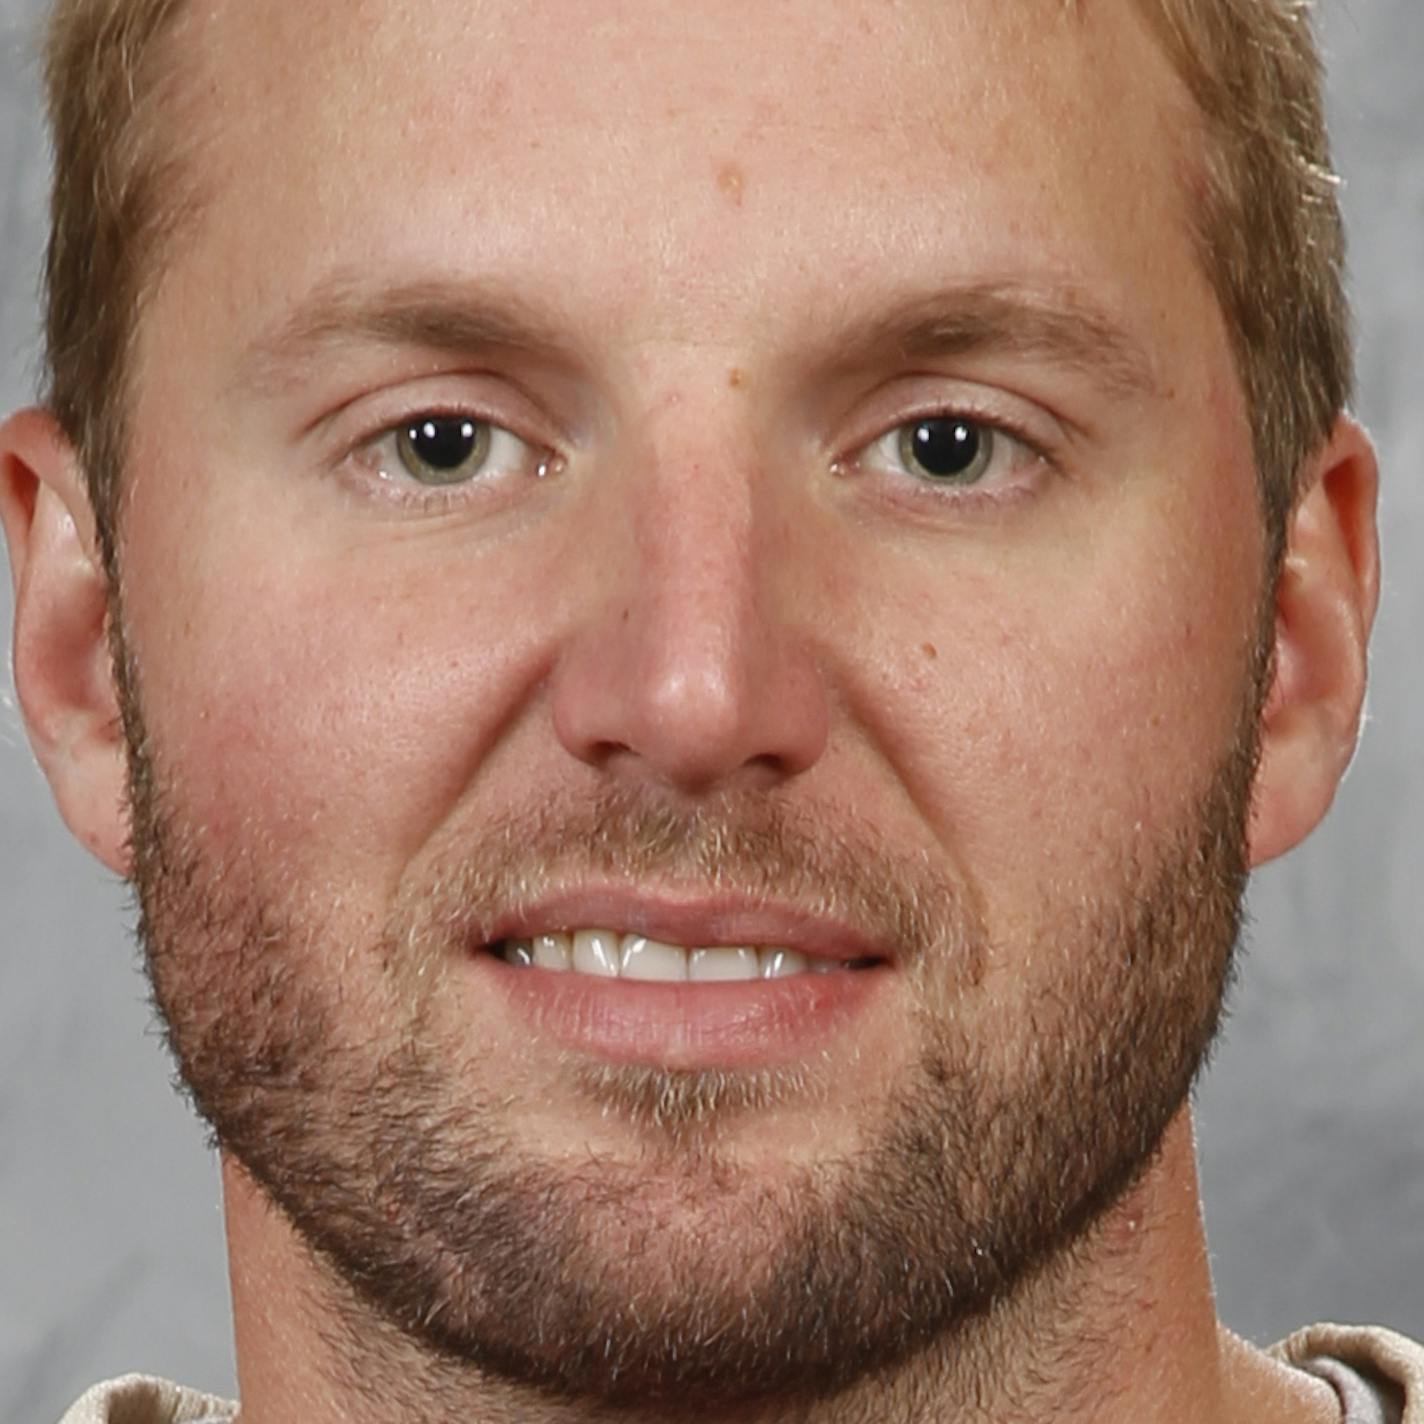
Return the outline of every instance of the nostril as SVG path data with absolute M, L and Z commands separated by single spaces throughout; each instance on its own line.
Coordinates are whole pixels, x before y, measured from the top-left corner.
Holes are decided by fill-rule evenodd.
M 589 743 L 584 758 L 591 764 L 598 767 L 605 767 L 622 757 L 633 755 L 632 748 L 624 742 L 611 739 L 600 739 Z

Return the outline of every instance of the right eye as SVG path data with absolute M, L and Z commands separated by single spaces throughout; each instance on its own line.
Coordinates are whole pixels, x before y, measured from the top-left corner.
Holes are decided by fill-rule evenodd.
M 466 485 L 478 480 L 488 482 L 506 474 L 541 473 L 549 459 L 548 452 L 539 450 L 506 428 L 464 413 L 418 412 L 377 435 L 357 452 L 356 459 L 379 478 L 392 484 L 434 489 Z

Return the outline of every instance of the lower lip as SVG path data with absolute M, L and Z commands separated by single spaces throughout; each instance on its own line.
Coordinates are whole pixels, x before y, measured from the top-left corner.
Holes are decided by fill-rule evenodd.
M 472 963 L 487 987 L 497 989 L 537 1035 L 578 1053 L 611 1061 L 687 1069 L 762 1066 L 798 1062 L 865 1013 L 872 998 L 890 977 L 888 967 L 790 976 L 780 979 L 691 984 L 619 980 L 509 965 L 488 952 L 474 953 Z

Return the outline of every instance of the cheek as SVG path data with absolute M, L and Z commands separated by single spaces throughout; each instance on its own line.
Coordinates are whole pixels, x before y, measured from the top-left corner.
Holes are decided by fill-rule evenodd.
M 1087 894 L 1121 878 L 1122 858 L 1139 842 L 1148 850 L 1187 824 L 1236 737 L 1249 685 L 1261 560 L 1255 524 L 1192 513 L 1179 498 L 1102 525 L 1112 534 L 1006 553 L 940 578 L 933 596 L 906 589 L 893 616 L 898 636 L 885 636 L 887 698 L 878 731 L 918 809 L 982 896 L 1002 917 L 1034 902 L 1049 885 Z
M 338 858 L 352 882 L 387 883 L 450 812 L 500 732 L 518 689 L 539 676 L 526 619 L 518 617 L 506 587 L 480 585 L 467 566 L 444 581 L 430 559 L 383 559 L 369 581 L 352 575 L 362 554 L 281 562 L 230 540 L 206 559 L 169 562 L 168 568 L 203 567 L 202 586 L 153 588 L 142 575 L 127 579 L 126 604 L 146 715 L 163 776 L 182 788 L 184 812 L 220 845 L 261 838 L 293 869 L 330 865 Z

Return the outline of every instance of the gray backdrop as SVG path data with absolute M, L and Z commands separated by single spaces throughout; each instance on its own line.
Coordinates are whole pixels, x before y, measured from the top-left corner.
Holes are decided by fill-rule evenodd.
M 1361 410 L 1383 449 L 1385 580 L 1366 740 L 1330 820 L 1309 845 L 1254 883 L 1249 955 L 1224 1044 L 1199 1096 L 1206 1207 L 1222 1316 L 1260 1342 L 1314 1319 L 1381 1321 L 1424 1336 L 1424 1040 L 1417 1030 L 1424 975 L 1418 940 L 1424 925 L 1424 790 L 1418 709 L 1424 685 L 1417 632 L 1424 601 L 1424 10 L 1419 0 L 1324 0 L 1337 159 L 1345 178 L 1361 350 Z M 200 1130 L 171 1089 L 129 935 L 126 891 L 69 842 L 29 756 L 6 674 L 0 678 L 0 1424 L 50 1424 L 90 1381 L 130 1370 L 154 1371 L 223 1393 L 233 1389 L 217 1172 Z M 0 0 L 0 412 L 31 398 L 37 365 L 35 296 L 47 178 L 33 55 L 41 0 Z M 9 630 L 9 579 L 0 593 L 0 624 Z

